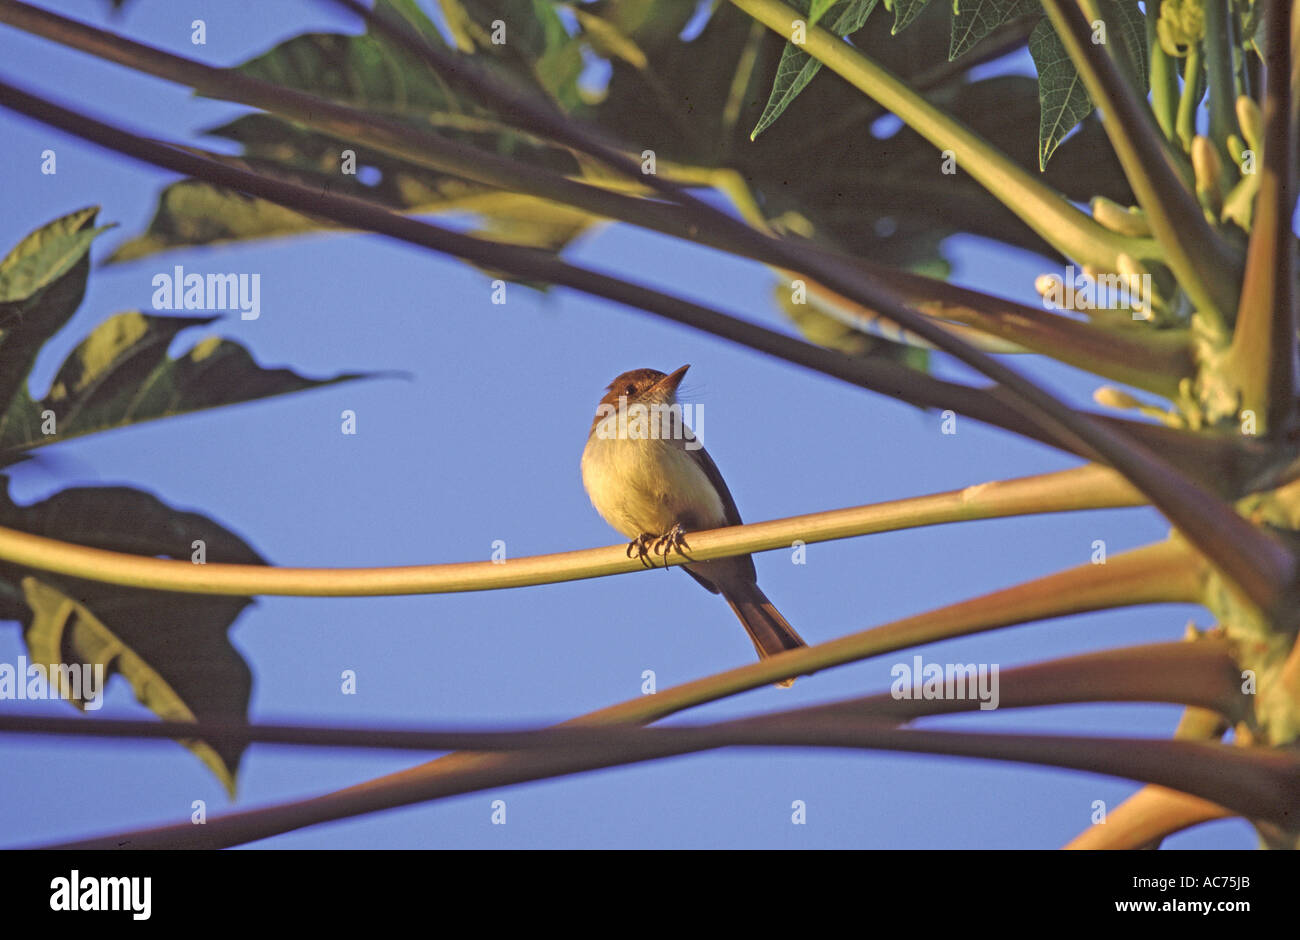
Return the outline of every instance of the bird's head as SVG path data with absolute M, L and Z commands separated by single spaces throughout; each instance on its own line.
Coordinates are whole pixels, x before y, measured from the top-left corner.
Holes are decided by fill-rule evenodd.
M 645 368 L 628 371 L 620 375 L 610 383 L 601 401 L 601 405 L 611 405 L 617 409 L 622 398 L 628 403 L 657 404 L 673 404 L 676 400 L 676 391 L 690 365 L 684 365 L 671 373 L 666 374 L 657 370 Z

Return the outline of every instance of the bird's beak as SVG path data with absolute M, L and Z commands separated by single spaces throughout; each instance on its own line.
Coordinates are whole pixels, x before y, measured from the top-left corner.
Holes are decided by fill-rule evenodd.
M 689 364 L 683 366 L 661 379 L 658 384 L 669 392 L 675 392 L 682 380 L 686 372 L 690 368 Z

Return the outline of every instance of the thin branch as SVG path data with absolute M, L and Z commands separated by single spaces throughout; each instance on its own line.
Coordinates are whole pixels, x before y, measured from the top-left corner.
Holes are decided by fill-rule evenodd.
M 1015 668 L 1000 672 L 998 709 L 1090 702 L 1160 702 L 1186 705 L 1214 712 L 1234 722 L 1248 719 L 1253 713 L 1253 697 L 1242 692 L 1240 668 L 1230 654 L 1228 645 L 1216 638 L 1104 650 Z M 818 707 L 822 712 L 907 722 L 921 717 L 979 710 L 980 702 L 972 697 L 898 698 L 891 692 Z
M 1186 829 L 1203 823 L 1233 816 L 1233 812 L 1211 801 L 1162 786 L 1148 784 L 1106 815 L 1104 824 L 1094 825 L 1085 830 L 1063 847 L 1070 850 L 1130 850 L 1141 849 Z
M 111 584 L 176 592 L 238 596 L 380 596 L 480 591 L 561 582 L 645 570 L 642 562 L 629 558 L 624 546 L 479 562 L 373 568 L 301 568 L 209 563 L 204 565 L 102 550 L 0 527 L 0 559 L 23 566 Z M 936 524 L 1023 515 L 1140 505 L 1143 497 L 1113 471 L 1092 465 L 1055 473 L 986 483 L 947 492 L 689 534 L 688 557 L 676 551 L 646 559 L 654 567 L 790 547 L 795 542 L 813 543 Z
M 1282 826 L 1293 824 L 1300 801 L 1300 755 L 1285 751 L 1153 739 L 1027 734 L 954 732 L 900 728 L 879 721 L 842 719 L 789 721 L 764 716 L 711 726 L 621 730 L 609 744 L 525 754 L 536 761 L 525 780 L 543 779 L 726 747 L 825 747 L 982 758 L 1072 769 L 1157 783 L 1201 796 L 1252 818 Z M 212 818 L 201 826 L 185 823 L 46 846 L 58 849 L 105 849 L 210 848 L 236 844 L 266 836 L 246 829 L 253 811 Z M 438 794 L 442 797 L 500 786 L 489 771 L 470 771 L 455 790 Z
M 1105 825 L 1094 825 L 1066 845 L 1065 849 L 1157 849 L 1163 839 L 1179 831 L 1204 822 L 1233 815 L 1230 811 L 1213 803 L 1162 787 L 1148 785 L 1131 796 L 1106 816 Z M 1175 740 L 1214 741 L 1221 739 L 1230 724 L 1218 710 L 1189 706 L 1184 712 L 1174 733 Z
M 1208 640 L 1191 643 L 1185 641 L 1102 651 L 1006 670 L 997 675 L 998 697 L 990 707 L 1003 709 L 1086 702 L 1151 702 L 1185 704 L 1243 718 L 1250 710 L 1249 699 L 1241 692 L 1239 670 L 1223 641 Z M 489 729 L 443 728 L 376 728 L 206 721 L 157 721 L 0 714 L 0 733 L 139 739 L 202 739 L 214 744 L 243 745 L 258 743 L 319 747 L 400 750 L 472 750 L 481 752 L 606 747 L 623 743 L 638 726 L 565 725 L 547 728 Z M 982 710 L 973 676 L 969 686 L 962 679 L 962 693 L 936 698 L 910 698 L 886 693 L 773 712 L 760 717 L 788 725 L 808 719 L 871 720 L 902 724 L 920 717 Z M 678 725 L 673 728 L 728 727 L 732 722 L 709 725 Z
M 898 296 L 924 314 L 962 324 L 1037 353 L 1118 382 L 1122 382 L 1171 399 L 1179 395 L 1179 383 L 1195 375 L 1189 331 L 1175 329 L 1158 331 L 1109 329 L 943 281 L 864 262 L 858 264 L 891 288 Z M 809 286 L 809 295 L 831 304 L 846 306 L 860 316 L 879 317 L 879 312 L 859 306 L 814 284 Z M 788 279 L 796 276 L 793 272 L 783 271 Z

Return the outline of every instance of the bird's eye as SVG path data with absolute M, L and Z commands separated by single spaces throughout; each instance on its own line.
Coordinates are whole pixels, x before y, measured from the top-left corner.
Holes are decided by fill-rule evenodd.
M 635 393 L 636 389 L 634 385 L 628 385 L 625 389 L 625 395 L 631 396 Z

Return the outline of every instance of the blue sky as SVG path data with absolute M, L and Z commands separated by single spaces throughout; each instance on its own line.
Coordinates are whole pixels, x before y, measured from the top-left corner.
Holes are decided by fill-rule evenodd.
M 693 366 L 686 382 L 708 414 L 704 438 L 748 522 L 885 500 L 1072 466 L 1071 458 L 963 419 L 955 436 L 941 435 L 937 417 L 653 317 L 560 289 L 543 296 L 512 285 L 505 306 L 491 304 L 487 277 L 458 262 L 367 234 L 325 234 L 173 253 L 93 271 L 84 303 L 66 330 L 41 354 L 32 391 L 44 392 L 59 361 L 85 332 L 114 312 L 149 306 L 152 275 L 172 269 L 261 273 L 263 314 L 256 322 L 227 318 L 213 329 L 246 345 L 260 363 L 320 376 L 346 371 L 408 371 L 410 379 L 379 379 L 198 414 L 60 444 L 13 473 L 13 496 L 24 503 L 73 485 L 126 484 L 223 522 L 278 565 L 333 566 L 417 564 L 487 559 L 497 538 L 513 557 L 617 543 L 584 494 L 577 465 L 595 405 L 609 379 L 630 368 Z M 643 669 L 655 670 L 660 688 L 750 662 L 753 648 L 725 604 L 679 572 L 648 573 L 491 593 L 372 599 L 260 599 L 238 619 L 231 636 L 254 670 L 253 719 L 304 723 L 529 725 L 565 719 L 639 694 Z M 1059 846 L 1088 825 L 1094 799 L 1114 807 L 1137 786 L 1122 780 L 1009 764 L 886 754 L 760 751 L 717 753 L 486 792 L 289 833 L 258 847 L 728 847 L 943 848 Z M 761 585 L 809 643 L 821 641 L 1088 561 L 1095 538 L 1113 553 L 1166 537 L 1168 526 L 1153 510 L 1131 509 L 946 526 L 810 546 L 803 566 L 781 551 L 756 556 Z M 231 807 L 217 782 L 189 753 L 169 742 L 128 743 L 0 737 L 0 845 L 29 844 L 187 818 L 196 799 L 213 815 Z M 7 112 L 0 112 L 0 248 L 56 217 L 91 203 L 120 228 L 97 240 L 95 260 L 144 227 L 168 174 L 90 147 Z M 0 75 L 163 138 L 186 141 L 243 110 L 0 28 Z M 358 29 L 324 4 L 137 0 L 116 18 L 97 0 L 66 0 L 59 11 L 214 64 L 236 64 L 301 31 Z M 587 235 L 569 254 L 574 261 L 636 277 L 783 330 L 767 269 L 660 236 L 614 225 Z M 1186 621 L 1211 622 L 1203 610 L 1168 606 L 1080 616 L 919 648 L 926 661 L 1020 664 L 1077 653 L 1181 637 Z M 237 806 L 249 807 L 326 792 L 416 763 L 410 754 L 253 747 L 243 760 Z M 964 728 L 1168 736 L 1179 718 L 1175 707 L 1104 705 L 996 712 L 929 723 Z M 688 713 L 686 720 L 721 718 L 883 690 L 907 652 L 828 671 L 785 692 L 768 687 Z M 1044 260 L 965 237 L 947 243 L 956 281 L 1029 302 Z M 1170 848 L 1250 847 L 1255 838 L 1246 823 L 1226 820 L 1168 840 Z M 1016 364 L 1081 405 L 1099 382 L 1081 373 L 1023 358 Z M 100 716 L 147 716 L 118 678 Z M 0 663 L 24 653 L 16 626 L 0 623 Z M 189 22 L 207 20 L 207 47 L 189 45 Z M 58 174 L 47 178 L 37 168 L 44 149 L 58 152 Z M 357 671 L 358 695 L 340 694 L 340 672 Z M 492 800 L 507 800 L 507 825 L 491 825 Z M 358 434 L 339 433 L 344 409 L 357 412 Z M 71 714 L 62 703 L 23 704 L 42 714 Z M 790 824 L 792 801 L 806 802 L 807 825 Z M 940 375 L 967 378 L 965 370 L 941 361 Z M 177 344 L 184 349 L 208 333 L 190 330 Z

